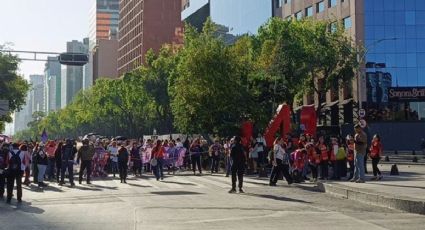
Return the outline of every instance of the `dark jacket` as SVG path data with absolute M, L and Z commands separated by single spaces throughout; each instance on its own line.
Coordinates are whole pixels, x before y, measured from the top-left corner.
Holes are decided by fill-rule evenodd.
M 93 146 L 91 145 L 83 145 L 78 151 L 77 161 L 79 161 L 81 159 L 83 161 L 90 161 L 92 160 L 95 153 L 95 150 Z
M 120 162 L 124 163 L 128 162 L 129 158 L 129 154 L 126 148 L 124 147 L 120 147 L 118 151 L 118 162 Z
M 36 155 L 35 154 L 37 164 L 42 165 L 48 165 L 48 158 L 46 152 L 43 150 L 37 150 L 39 151 L 35 153 Z
M 241 166 L 246 164 L 246 158 L 244 149 L 242 145 L 238 143 L 234 145 L 233 146 L 231 150 L 230 156 L 234 165 L 238 165 Z
M 75 158 L 76 152 L 77 154 L 77 150 L 73 145 L 69 145 L 67 144 L 62 147 L 61 156 L 62 161 L 73 161 Z

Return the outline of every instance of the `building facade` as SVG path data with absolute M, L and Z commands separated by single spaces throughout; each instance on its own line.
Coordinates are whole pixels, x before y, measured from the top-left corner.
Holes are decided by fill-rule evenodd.
M 256 34 L 260 26 L 267 22 L 272 17 L 274 12 L 273 7 L 272 0 L 265 0 L 261 1 L 255 0 L 234 0 L 230 1 L 226 0 L 184 0 L 182 3 L 182 20 L 190 24 L 200 30 L 208 16 L 215 23 L 226 29 L 226 33 L 236 36 L 244 34 Z
M 405 104 L 393 104 L 388 99 L 388 88 L 393 87 L 416 87 L 425 85 L 425 1 L 417 0 L 284 0 L 275 0 L 273 4 L 275 15 L 283 18 L 296 20 L 307 17 L 319 20 L 328 20 L 341 23 L 345 28 L 355 43 L 364 47 L 366 52 L 359 58 L 363 65 L 360 71 L 360 76 L 352 83 L 351 92 L 340 95 L 339 103 L 351 97 L 358 103 L 358 108 L 370 109 L 373 115 L 372 120 L 406 120 L 425 119 L 425 102 L 409 102 Z M 403 113 L 407 108 L 413 116 L 400 116 L 396 113 Z M 327 103 L 333 103 L 329 92 L 327 96 Z M 308 104 L 306 98 L 303 104 Z
M 98 43 L 97 41 L 102 39 L 103 40 L 109 40 L 110 31 L 118 31 L 119 17 L 119 0 L 94 0 L 94 2 L 90 12 L 90 29 L 89 34 L 90 44 L 89 51 L 93 50 Z
M 46 62 L 44 71 L 45 81 L 45 103 L 46 107 L 45 111 L 48 115 L 49 112 L 56 111 L 61 108 L 61 64 L 57 61 L 57 57 L 48 57 L 48 61 Z
M 93 77 L 94 81 L 100 78 L 118 78 L 118 64 L 117 60 L 118 54 L 118 40 L 114 39 L 108 40 L 99 40 L 97 45 L 93 51 Z
M 181 33 L 182 28 L 181 17 L 181 0 L 120 0 L 120 16 L 119 29 L 118 74 L 122 75 L 142 65 L 144 60 L 145 53 L 150 49 L 157 51 L 165 44 L 173 43 L 177 39 L 176 34 Z
M 61 103 L 62 108 L 69 104 L 73 100 L 75 96 L 79 91 L 83 89 L 85 82 L 90 81 L 86 76 L 90 76 L 90 69 L 88 68 L 89 64 L 84 66 L 65 66 L 66 72 L 64 76 L 62 74 L 61 86 L 63 95 Z M 67 42 L 67 52 L 76 53 L 83 53 L 87 54 L 89 47 L 89 39 L 85 38 L 82 42 L 76 40 L 70 41 L 72 42 Z
M 45 94 L 44 92 L 45 80 L 44 75 L 30 75 L 29 77 L 30 79 L 31 89 L 29 93 L 30 97 L 30 106 L 32 113 L 37 111 L 44 112 L 45 112 L 45 97 L 44 99 Z

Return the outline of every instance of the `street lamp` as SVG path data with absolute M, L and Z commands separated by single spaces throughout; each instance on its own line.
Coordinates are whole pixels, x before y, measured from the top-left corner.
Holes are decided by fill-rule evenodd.
M 361 65 L 365 60 L 366 56 L 370 50 L 380 43 L 386 41 L 394 41 L 398 39 L 399 38 L 392 37 L 394 38 L 385 38 L 377 40 L 372 43 L 365 48 L 363 53 L 360 57 L 360 52 L 357 52 L 357 62 Z M 360 87 L 359 78 L 357 81 L 357 94 L 359 109 L 362 109 L 362 103 L 363 101 L 360 92 Z M 356 75 L 361 76 L 360 79 L 360 80 L 364 80 L 364 74 L 363 76 L 364 70 L 359 68 L 358 70 L 358 74 Z

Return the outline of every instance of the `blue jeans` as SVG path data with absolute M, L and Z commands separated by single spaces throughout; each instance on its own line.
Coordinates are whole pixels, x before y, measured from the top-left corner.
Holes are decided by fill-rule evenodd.
M 44 181 L 45 172 L 46 172 L 47 165 L 45 165 L 37 164 L 38 170 L 38 183 L 43 183 Z
M 115 176 L 116 175 L 114 174 L 119 173 L 118 162 L 111 161 L 111 170 L 113 174 L 114 178 Z
M 164 160 L 161 158 L 157 158 L 157 164 L 154 168 L 154 171 L 153 169 L 156 179 L 163 178 L 163 168 Z
M 364 160 L 365 154 L 355 153 L 354 165 L 355 165 L 354 171 L 354 175 L 353 179 L 358 179 L 365 180 L 365 173 L 364 164 Z
M 231 175 L 231 168 L 232 164 L 230 156 L 226 156 L 225 158 L 226 162 L 226 175 L 227 177 L 230 173 Z
M 46 170 L 46 175 L 47 175 L 49 180 L 50 180 L 54 179 L 55 175 L 55 166 L 56 160 L 53 158 L 49 158 L 48 160 L 48 164 Z

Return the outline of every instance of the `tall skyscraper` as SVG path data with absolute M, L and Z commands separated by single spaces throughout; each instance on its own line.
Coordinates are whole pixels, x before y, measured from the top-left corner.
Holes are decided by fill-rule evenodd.
M 44 112 L 45 110 L 45 100 L 44 95 L 45 97 L 44 91 L 45 79 L 44 75 L 29 75 L 31 87 L 30 94 L 30 106 L 32 113 L 38 111 Z
M 83 86 L 85 81 L 85 77 L 89 75 L 88 71 L 90 71 L 86 65 L 84 66 L 66 66 L 66 72 L 65 76 L 62 76 L 62 83 L 61 81 L 62 89 L 63 94 L 64 92 L 64 98 L 63 96 L 61 104 L 62 108 L 69 104 L 73 99 L 78 92 L 83 89 Z M 89 39 L 85 37 L 84 42 L 82 42 L 75 40 L 67 43 L 67 52 L 78 53 L 83 53 L 88 54 Z
M 89 34 L 90 44 L 89 50 L 92 51 L 98 43 L 98 40 L 102 39 L 105 40 L 109 40 L 110 31 L 118 31 L 119 17 L 119 0 L 94 0 L 92 8 L 90 12 L 90 30 Z
M 182 20 L 197 28 L 198 30 L 202 29 L 204 22 L 209 16 L 213 22 L 227 29 L 227 33 L 237 36 L 243 34 L 256 34 L 259 27 L 268 21 L 273 15 L 272 0 L 231 0 L 233 1 L 225 0 L 182 0 Z
M 45 97 L 46 113 L 57 110 L 61 108 L 61 64 L 57 61 L 57 57 L 48 57 L 48 61 L 46 62 L 44 71 L 45 75 Z
M 181 20 L 181 0 L 120 0 L 119 45 L 118 71 L 120 75 L 130 71 L 142 65 L 144 60 L 145 53 L 150 49 L 157 51 L 166 43 L 173 43 L 181 32 L 182 23 Z
M 117 62 L 118 56 L 118 38 L 117 38 L 119 19 L 119 0 L 95 0 L 90 14 L 90 29 L 89 60 L 87 74 L 92 74 L 85 78 L 85 88 L 90 87 L 99 77 L 118 78 L 118 66 Z

